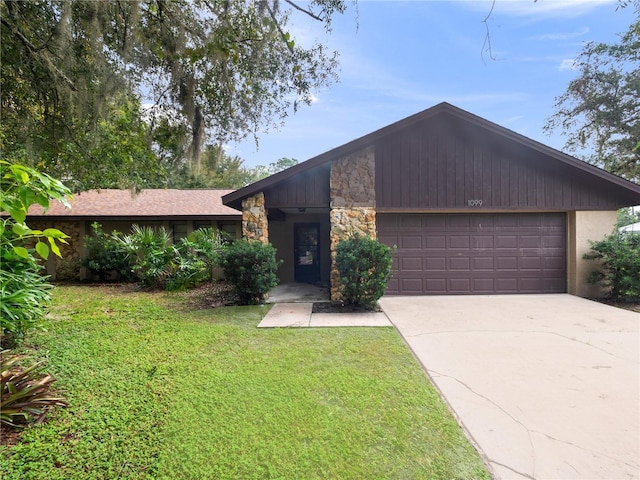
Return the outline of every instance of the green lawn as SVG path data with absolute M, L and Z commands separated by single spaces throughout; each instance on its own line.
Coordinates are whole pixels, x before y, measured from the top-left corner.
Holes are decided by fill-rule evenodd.
M 486 469 L 396 331 L 392 328 L 268 329 L 255 328 L 269 307 L 232 307 L 204 310 L 191 310 L 184 294 L 127 292 L 118 287 L 57 287 L 54 295 L 55 303 L 46 325 L 47 331 L 32 336 L 29 343 L 48 364 L 71 406 L 54 412 L 46 423 L 26 430 L 19 445 L 2 447 L 0 479 L 105 479 L 128 478 L 193 479 L 456 479 L 490 478 Z

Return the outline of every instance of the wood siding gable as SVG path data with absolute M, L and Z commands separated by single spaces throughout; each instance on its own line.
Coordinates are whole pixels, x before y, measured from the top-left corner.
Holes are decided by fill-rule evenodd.
M 609 181 L 578 169 L 543 152 L 486 129 L 476 123 L 444 112 L 391 133 L 375 142 L 376 162 L 376 191 L 378 211 L 407 211 L 450 210 L 454 211 L 493 210 L 565 211 L 570 210 L 609 210 L 633 203 L 639 199 L 630 192 L 623 192 Z
M 275 187 L 265 189 L 265 204 L 266 208 L 328 208 L 330 203 L 329 196 L 329 185 L 330 165 L 326 164 L 316 168 L 304 171 L 281 182 Z

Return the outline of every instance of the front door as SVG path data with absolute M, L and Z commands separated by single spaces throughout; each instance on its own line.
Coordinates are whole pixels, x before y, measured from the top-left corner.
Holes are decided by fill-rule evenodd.
M 296 223 L 294 227 L 294 243 L 295 281 L 305 283 L 316 283 L 320 281 L 319 234 L 319 223 Z

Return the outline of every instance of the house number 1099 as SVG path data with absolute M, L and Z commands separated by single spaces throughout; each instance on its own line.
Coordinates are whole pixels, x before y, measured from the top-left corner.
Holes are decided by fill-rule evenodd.
M 467 201 L 469 207 L 477 207 L 482 206 L 483 202 L 483 200 L 477 199 L 472 199 Z

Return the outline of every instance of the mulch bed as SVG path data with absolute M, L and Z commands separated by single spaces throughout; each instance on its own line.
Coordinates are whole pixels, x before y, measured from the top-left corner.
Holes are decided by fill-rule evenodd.
M 234 291 L 233 286 L 227 282 L 220 280 L 202 284 L 196 288 L 190 289 L 182 293 L 188 300 L 189 306 L 198 309 L 207 309 L 228 306 L 239 305 L 238 298 Z
M 611 299 L 603 298 L 590 298 L 591 300 L 619 308 L 628 310 L 640 313 L 640 303 L 636 302 L 630 302 L 616 301 Z
M 374 308 L 369 308 L 358 305 L 348 305 L 334 304 L 330 302 L 315 302 L 313 304 L 312 313 L 357 313 L 380 312 L 382 311 L 380 307 L 376 304 Z

